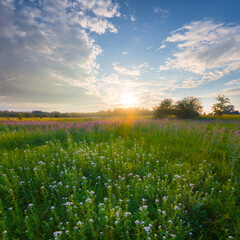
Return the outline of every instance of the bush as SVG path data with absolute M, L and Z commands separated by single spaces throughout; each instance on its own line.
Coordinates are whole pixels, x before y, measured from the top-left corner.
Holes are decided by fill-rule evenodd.
M 199 98 L 193 97 L 186 97 L 181 100 L 177 101 L 176 106 L 175 104 L 174 110 L 176 117 L 182 119 L 190 119 L 197 118 L 200 114 L 202 110 L 203 107 Z

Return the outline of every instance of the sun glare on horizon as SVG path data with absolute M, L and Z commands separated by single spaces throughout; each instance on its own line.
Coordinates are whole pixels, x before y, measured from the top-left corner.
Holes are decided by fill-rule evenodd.
M 122 100 L 121 98 L 120 104 L 124 107 L 135 107 L 138 103 L 138 101 L 136 97 L 131 93 L 127 93 L 123 95 L 122 96 Z

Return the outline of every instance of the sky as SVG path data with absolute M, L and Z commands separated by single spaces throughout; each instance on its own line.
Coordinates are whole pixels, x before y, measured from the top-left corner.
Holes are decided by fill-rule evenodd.
M 152 108 L 165 98 L 171 98 L 176 101 L 184 97 L 191 96 L 199 97 L 203 103 L 205 112 L 210 112 L 218 94 L 223 94 L 229 98 L 236 109 L 240 111 L 240 0 L 234 0 L 86 0 L 1 0 L 0 5 L 0 110 L 30 111 L 35 110 L 69 112 L 91 112 L 122 107 L 143 107 Z

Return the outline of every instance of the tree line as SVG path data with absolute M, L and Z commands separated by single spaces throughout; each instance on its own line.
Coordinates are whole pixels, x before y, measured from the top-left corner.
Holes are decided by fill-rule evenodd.
M 69 118 L 67 117 L 75 118 L 79 118 L 104 117 L 123 117 L 131 115 L 138 116 L 152 116 L 154 112 L 146 108 L 116 108 L 114 109 L 110 109 L 105 111 L 101 111 L 89 113 L 79 113 L 75 112 L 69 113 L 61 113 L 57 111 L 49 112 L 45 112 L 37 110 L 30 112 L 24 112 L 10 111 L 4 110 L 6 111 L 0 111 L 0 117 L 10 118 L 13 117 L 17 117 L 18 119 L 22 119 L 23 117 L 27 118 L 34 117 L 44 118 L 42 117 L 61 118 Z
M 158 106 L 154 108 L 154 118 L 159 119 L 166 118 L 167 116 L 171 116 L 173 115 L 180 119 L 193 119 L 199 117 L 202 112 L 203 106 L 200 99 L 195 97 L 189 96 L 191 97 L 186 97 L 180 100 L 175 103 L 172 99 L 166 99 L 162 100 Z M 235 110 L 235 106 L 230 104 L 230 99 L 227 97 L 223 95 L 218 95 L 216 99 L 217 101 L 212 107 L 212 111 L 214 111 L 210 114 L 218 115 L 220 116 L 224 114 L 239 114 L 239 111 Z
M 59 118 L 57 117 L 68 118 L 68 117 L 75 118 L 80 117 L 84 118 L 99 117 L 125 117 L 130 115 L 139 116 L 152 116 L 156 119 L 160 119 L 172 116 L 182 119 L 193 119 L 199 117 L 202 113 L 203 106 L 199 98 L 194 97 L 190 96 L 192 97 L 187 97 L 175 102 L 171 99 L 168 98 L 161 101 L 158 106 L 154 107 L 152 111 L 146 108 L 116 108 L 111 110 L 101 111 L 89 113 L 74 113 L 76 112 L 68 113 L 61 113 L 57 111 L 47 112 L 36 110 L 29 112 L 4 111 L 0 111 L 0 117 L 5 117 L 7 118 L 16 117 L 21 120 L 24 117 L 37 117 L 41 118 L 46 117 Z M 216 99 L 217 102 L 212 106 L 212 112 L 211 114 L 220 116 L 224 114 L 239 114 L 239 111 L 235 110 L 235 106 L 230 104 L 230 99 L 223 95 L 218 95 Z

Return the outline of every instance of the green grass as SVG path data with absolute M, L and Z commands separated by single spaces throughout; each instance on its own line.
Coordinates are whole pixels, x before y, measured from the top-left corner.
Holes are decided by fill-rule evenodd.
M 236 123 L 216 123 L 173 120 L 175 121 L 125 121 L 117 123 L 97 124 L 87 130 L 71 128 L 67 131 L 63 129 L 50 130 L 31 127 L 17 127 L 1 126 L 0 131 L 0 239 L 187 239 L 240 239 L 240 125 Z

